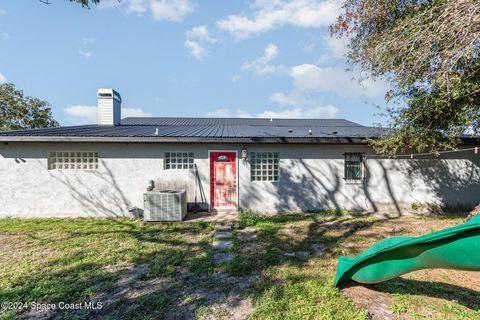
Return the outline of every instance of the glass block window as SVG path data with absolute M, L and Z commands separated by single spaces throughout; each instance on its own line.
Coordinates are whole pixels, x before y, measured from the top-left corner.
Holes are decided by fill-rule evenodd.
M 164 169 L 193 169 L 194 167 L 194 153 L 192 152 L 167 152 L 165 153 L 164 162 Z
M 364 155 L 361 153 L 345 153 L 345 159 L 344 176 L 346 180 L 362 180 L 364 177 L 364 168 L 363 161 Z
M 250 156 L 251 174 L 251 181 L 278 181 L 279 175 L 279 153 L 271 152 L 251 152 Z
M 48 169 L 51 170 L 59 169 L 66 170 L 95 170 L 99 168 L 98 159 L 98 152 L 88 151 L 48 151 Z

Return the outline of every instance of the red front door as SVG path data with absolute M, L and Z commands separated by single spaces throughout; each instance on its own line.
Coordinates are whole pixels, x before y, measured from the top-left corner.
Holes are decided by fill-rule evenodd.
M 237 209 L 237 191 L 236 158 L 236 152 L 210 152 L 210 183 L 211 205 L 212 209 Z

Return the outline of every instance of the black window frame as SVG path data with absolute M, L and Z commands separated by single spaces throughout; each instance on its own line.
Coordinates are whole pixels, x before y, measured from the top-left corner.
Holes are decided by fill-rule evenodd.
M 358 181 L 362 181 L 366 178 L 365 169 L 365 153 L 359 152 L 345 152 L 344 155 L 344 180 L 353 182 Z M 359 160 L 352 160 L 353 157 L 359 157 Z M 354 171 L 358 171 L 357 173 Z

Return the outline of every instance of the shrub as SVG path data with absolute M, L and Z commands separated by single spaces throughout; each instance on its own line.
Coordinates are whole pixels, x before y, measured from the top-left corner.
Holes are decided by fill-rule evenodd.
M 328 209 L 322 210 L 318 212 L 318 214 L 336 216 L 338 217 L 343 216 L 349 214 L 349 210 L 348 210 L 344 208 L 330 208 Z
M 241 212 L 240 215 L 240 224 L 244 226 L 254 226 L 258 224 L 259 223 L 267 221 L 267 218 L 253 212 L 247 211 L 249 212 Z

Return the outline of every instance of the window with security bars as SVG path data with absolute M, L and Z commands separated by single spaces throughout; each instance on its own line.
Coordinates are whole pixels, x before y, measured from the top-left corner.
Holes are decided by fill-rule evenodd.
M 279 175 L 279 153 L 271 152 L 250 152 L 251 177 L 251 181 L 278 181 Z
M 66 170 L 95 170 L 99 168 L 98 157 L 98 152 L 88 151 L 49 151 L 48 156 L 48 169 L 51 170 L 59 169 Z
M 194 153 L 192 152 L 167 152 L 165 153 L 164 162 L 164 169 L 193 169 L 194 167 Z
M 363 160 L 364 156 L 363 153 L 345 153 L 345 161 L 344 176 L 346 180 L 354 181 L 357 180 L 362 180 L 364 177 L 364 169 Z

